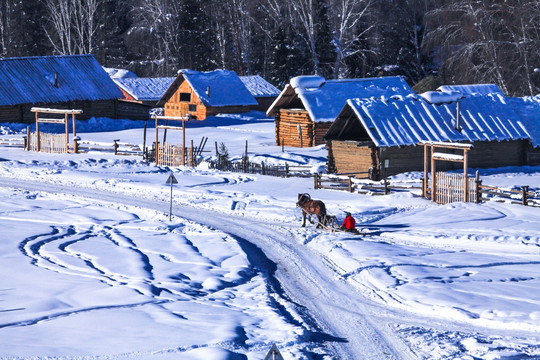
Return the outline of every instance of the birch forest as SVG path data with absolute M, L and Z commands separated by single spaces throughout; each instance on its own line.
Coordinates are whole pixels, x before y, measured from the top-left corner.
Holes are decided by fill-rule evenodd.
M 432 90 L 442 84 L 496 83 L 509 97 L 540 94 L 540 1 L 534 0 L 0 0 L 0 29 L 1 57 L 84 54 L 92 53 L 103 66 L 128 69 L 140 76 L 175 76 L 179 69 L 187 68 L 203 71 L 221 68 L 235 71 L 240 75 L 258 74 L 281 88 L 293 75 L 318 74 L 328 78 L 348 78 L 401 75 L 419 91 Z

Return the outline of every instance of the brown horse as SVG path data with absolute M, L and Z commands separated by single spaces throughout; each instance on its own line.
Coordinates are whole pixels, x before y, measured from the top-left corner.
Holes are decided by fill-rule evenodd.
M 305 227 L 306 223 L 306 218 L 308 214 L 311 216 L 316 216 L 318 221 L 316 228 L 318 228 L 326 225 L 326 209 L 325 205 L 322 201 L 318 200 L 312 200 L 309 194 L 304 193 L 302 194 L 298 194 L 298 200 L 296 206 L 302 208 L 303 222 L 302 227 Z

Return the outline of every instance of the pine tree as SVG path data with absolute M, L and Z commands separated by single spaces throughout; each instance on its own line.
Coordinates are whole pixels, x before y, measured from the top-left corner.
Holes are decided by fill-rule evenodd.
M 315 20 L 314 25 L 314 33 L 315 47 L 319 64 L 316 64 L 316 71 L 321 75 L 328 78 L 333 77 L 333 67 L 335 60 L 336 53 L 333 44 L 333 36 L 330 27 L 328 12 L 328 6 L 326 0 L 313 0 L 313 12 Z

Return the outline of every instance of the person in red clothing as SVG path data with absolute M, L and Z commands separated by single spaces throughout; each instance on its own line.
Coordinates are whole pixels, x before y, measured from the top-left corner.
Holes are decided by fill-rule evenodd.
M 343 229 L 351 232 L 355 231 L 355 219 L 352 217 L 350 212 L 347 212 L 344 220 L 341 227 Z

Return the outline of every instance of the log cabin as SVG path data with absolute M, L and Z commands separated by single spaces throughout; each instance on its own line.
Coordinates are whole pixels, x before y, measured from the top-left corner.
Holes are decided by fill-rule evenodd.
M 35 114 L 29 110 L 33 107 L 55 108 L 66 109 L 80 109 L 84 112 L 77 117 L 80 121 L 94 117 L 105 117 L 117 119 L 147 119 L 149 107 L 145 105 L 120 100 L 122 93 L 101 66 L 95 59 L 93 55 L 70 55 L 63 56 L 22 57 L 0 59 L 0 122 L 20 122 L 31 123 L 35 121 Z
M 531 148 L 531 138 L 527 129 L 520 118 L 506 102 L 506 98 L 501 94 L 467 96 L 457 93 L 429 92 L 421 95 L 398 96 L 374 99 L 349 99 L 325 136 L 327 142 L 329 171 L 340 174 L 347 173 L 361 178 L 368 177 L 374 179 L 405 172 L 422 170 L 424 162 L 423 146 L 416 146 L 422 141 L 445 142 L 461 142 L 473 144 L 473 148 L 469 153 L 469 168 L 489 168 L 511 166 L 533 165 L 528 154 Z M 462 165 L 448 162 L 440 165 L 440 170 L 451 170 Z
M 270 107 L 267 112 L 267 116 L 275 116 L 275 131 L 276 145 L 300 147 L 310 147 L 325 144 L 324 136 L 348 99 L 353 98 L 370 98 L 376 96 L 406 95 L 414 93 L 402 77 L 385 77 L 358 79 L 327 80 L 319 76 L 299 76 L 291 79 L 289 83 Z
M 152 107 L 156 107 L 159 101 L 175 79 L 174 77 L 139 78 L 137 77 L 127 77 L 123 78 L 113 78 L 113 80 L 117 85 L 123 94 L 125 99 L 138 102 Z
M 210 116 L 216 115 L 220 113 L 239 113 L 251 111 L 258 103 L 235 72 L 224 70 L 216 70 L 208 72 L 202 72 L 186 69 L 178 71 L 180 72 L 158 103 L 158 106 L 164 107 L 164 116 L 184 116 L 188 115 L 197 120 L 203 120 Z
M 252 110 L 266 112 L 270 106 L 275 100 L 280 93 L 280 90 L 271 84 L 259 75 L 254 75 L 250 76 L 240 76 L 241 80 L 252 95 L 255 99 L 257 101 L 258 105 L 251 108 Z

